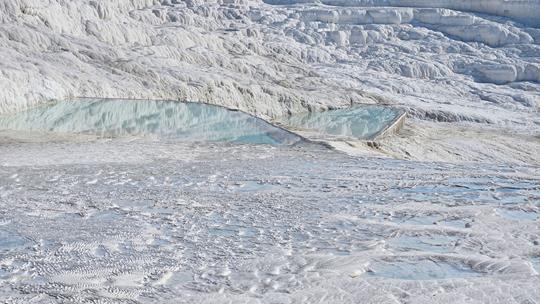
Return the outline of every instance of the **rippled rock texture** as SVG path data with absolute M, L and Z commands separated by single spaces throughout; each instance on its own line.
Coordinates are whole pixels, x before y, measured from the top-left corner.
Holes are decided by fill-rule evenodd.
M 445 121 L 473 121 L 538 129 L 538 107 L 540 103 L 540 31 L 534 21 L 539 20 L 540 5 L 538 1 L 341 1 L 165 1 L 147 0 L 95 1 L 85 0 L 69 1 L 5 0 L 0 5 L 0 69 L 0 112 L 13 111 L 41 102 L 72 97 L 104 97 L 159 98 L 210 102 L 241 109 L 265 117 L 274 117 L 293 112 L 348 105 L 352 102 L 391 103 L 410 109 L 415 115 Z
M 186 103 L 171 101 L 137 100 L 103 99 L 79 99 L 53 103 L 10 115 L 0 116 L 0 129 L 23 131 L 45 131 L 54 133 L 95 135 L 99 137 L 152 137 L 164 139 L 172 139 L 180 141 L 220 141 L 259 144 L 293 144 L 303 139 L 299 136 L 270 124 L 265 121 L 242 112 L 229 110 L 223 107 L 198 103 Z
M 302 112 L 341 108 L 359 103 L 385 104 L 406 110 L 411 118 L 398 136 L 370 143 L 350 141 L 326 142 L 349 152 L 354 157 L 308 142 L 277 146 L 229 143 L 197 143 L 134 137 L 103 139 L 88 136 L 0 130 L 0 300 L 9 303 L 517 303 L 540 302 L 540 205 L 540 55 L 539 2 L 535 0 L 512 1 L 306 0 L 301 1 L 223 0 L 216 1 L 144 0 L 4 0 L 0 2 L 0 115 L 15 112 L 50 101 L 87 97 L 161 99 L 202 102 L 228 106 L 271 120 L 290 114 L 299 115 L 299 123 L 314 127 L 333 122 L 323 115 Z M 109 121 L 108 108 L 84 107 L 71 121 L 94 125 Z M 147 121 L 124 120 L 122 127 L 144 126 L 143 130 L 165 130 L 143 122 L 151 121 L 156 108 L 149 107 Z M 46 111 L 23 122 L 39 123 L 40 114 L 55 116 L 58 127 L 70 119 Z M 182 113 L 174 113 L 169 121 L 184 124 Z M 114 109 L 133 111 L 132 105 Z M 80 125 L 68 124 L 67 132 Z
M 391 303 L 401 302 L 422 303 L 521 303 L 538 301 L 540 242 L 539 218 L 540 184 L 538 167 L 479 163 L 461 164 L 418 162 L 371 158 L 353 158 L 314 144 L 289 146 L 202 144 L 140 140 L 103 140 L 84 143 L 2 143 L 0 149 L 0 298 L 15 303 L 71 303 L 75 302 L 126 303 Z

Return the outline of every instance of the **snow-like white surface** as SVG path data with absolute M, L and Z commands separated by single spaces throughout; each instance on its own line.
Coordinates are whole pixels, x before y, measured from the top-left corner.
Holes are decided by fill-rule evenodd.
M 540 1 L 536 0 L 441 0 L 299 0 L 264 0 L 264 2 L 274 4 L 314 3 L 320 3 L 328 5 L 357 7 L 384 6 L 411 7 L 442 8 L 502 16 L 512 18 L 526 24 L 536 26 L 540 26 L 539 11 Z
M 239 111 L 232 111 L 223 107 L 198 103 L 184 103 L 172 101 L 97 99 L 80 99 L 53 103 L 9 115 L 0 116 L 0 129 L 5 129 L 23 131 L 47 131 L 57 133 L 75 133 L 109 137 L 145 136 L 186 141 L 221 141 L 260 144 L 293 144 L 303 139 L 298 136 L 285 130 L 275 127 L 263 120 Z
M 9 112 L 52 99 L 89 96 L 94 97 L 159 98 L 211 102 L 241 109 L 267 118 L 308 109 L 345 106 L 353 102 L 386 102 L 410 108 L 415 115 L 447 121 L 478 121 L 538 129 L 538 108 L 540 104 L 540 29 L 519 23 L 521 14 L 529 14 L 534 21 L 539 19 L 540 5 L 538 1 L 369 1 L 295 1 L 97 1 L 81 0 L 69 1 L 5 0 L 0 5 L 0 112 Z M 512 16 L 514 20 L 492 15 L 479 15 L 470 11 Z M 381 5 L 409 7 L 377 7 Z
M 539 208 L 540 182 L 537 166 L 479 162 L 464 164 L 407 161 L 375 158 L 354 158 L 314 145 L 273 147 L 260 145 L 194 144 L 158 141 L 24 142 L 6 140 L 7 134 L 0 134 L 0 297 L 10 303 L 82 303 L 96 301 L 103 303 L 492 303 L 534 303 L 540 299 L 538 267 L 540 252 Z
M 401 116 L 402 112 L 392 108 L 379 106 L 358 106 L 356 107 L 318 112 L 301 113 L 284 117 L 278 122 L 288 129 L 296 131 L 306 131 L 314 133 L 318 133 L 323 136 L 336 136 L 340 138 L 372 139 L 396 121 Z
M 539 303 L 540 241 L 539 221 L 540 181 L 540 38 L 538 1 L 388 1 L 136 0 L 4 0 L 0 2 L 0 113 L 14 112 L 55 99 L 78 97 L 145 98 L 208 102 L 238 108 L 267 119 L 277 119 L 284 114 L 347 106 L 358 102 L 388 104 L 408 110 L 410 117 L 400 135 L 369 144 L 352 140 L 327 142 L 355 157 L 310 144 L 282 147 L 227 144 L 199 144 L 128 138 L 108 140 L 66 134 L 24 133 L 0 130 L 0 299 L 16 303 L 102 302 L 107 303 L 404 303 Z

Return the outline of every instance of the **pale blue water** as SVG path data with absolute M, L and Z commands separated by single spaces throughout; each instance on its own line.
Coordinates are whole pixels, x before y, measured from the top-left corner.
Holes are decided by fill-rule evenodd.
M 376 262 L 370 265 L 371 272 L 367 272 L 369 276 L 376 277 L 397 279 L 410 280 L 435 280 L 481 276 L 482 274 L 475 271 L 465 265 L 449 263 L 441 261 L 427 260 L 421 260 L 417 261 L 400 261 L 390 262 L 382 261 Z
M 528 181 L 524 181 L 516 179 L 507 178 L 499 177 L 492 177 L 488 178 L 452 178 L 447 181 L 454 187 L 462 187 L 466 189 L 475 190 L 495 190 L 501 192 L 509 192 L 507 193 L 516 192 L 534 190 L 540 188 L 539 184 Z
M 270 124 L 262 120 L 242 112 L 230 110 L 219 106 L 197 103 L 185 103 L 170 101 L 125 100 L 106 99 L 80 99 L 82 100 L 64 101 L 32 109 L 12 115 L 0 117 L 0 129 L 6 129 L 26 131 L 48 131 L 52 132 L 93 134 L 106 137 L 139 136 L 154 136 L 179 140 L 194 141 L 226 141 L 261 144 L 290 144 L 300 141 L 300 137 Z
M 331 110 L 323 112 L 315 112 L 296 114 L 281 119 L 280 122 L 286 125 L 294 128 L 311 130 L 326 134 L 367 139 L 371 138 L 395 120 L 400 113 L 398 110 L 387 107 L 375 106 L 369 105 L 343 109 Z
M 403 251 L 408 251 L 412 250 L 428 252 L 448 253 L 453 251 L 456 242 L 458 238 L 454 236 L 440 235 L 435 234 L 431 235 L 425 235 L 413 236 L 403 235 L 399 237 L 389 240 L 390 247 L 395 247 Z
M 531 258 L 531 261 L 536 270 L 536 271 L 540 273 L 540 256 L 536 257 Z
M 390 221 L 394 223 L 404 224 L 409 225 L 420 225 L 431 226 L 436 225 L 453 227 L 458 228 L 465 228 L 467 224 L 471 222 L 470 218 L 450 217 L 440 214 L 413 214 L 415 215 L 407 214 L 395 214 L 391 216 L 386 216 L 383 214 L 374 214 L 369 212 L 364 215 L 372 219 L 376 219 L 380 221 Z
M 506 209 L 499 208 L 498 210 L 497 208 L 497 213 L 501 216 L 507 219 L 518 221 L 532 221 L 536 220 L 539 216 L 538 214 L 533 211 L 516 210 Z
M 29 241 L 17 234 L 9 231 L 4 230 L 0 230 L 0 253 L 11 250 L 14 250 L 22 248 L 28 245 Z
M 420 215 L 416 215 L 409 218 L 394 220 L 397 222 L 408 224 L 419 225 L 435 225 L 435 224 L 444 226 L 448 226 L 458 228 L 464 228 L 469 221 L 470 220 L 458 218 L 445 218 L 441 216 L 433 215 L 426 215 L 424 216 Z

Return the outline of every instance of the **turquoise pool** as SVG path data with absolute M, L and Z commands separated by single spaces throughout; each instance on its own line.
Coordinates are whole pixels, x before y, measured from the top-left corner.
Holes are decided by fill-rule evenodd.
M 141 100 L 99 99 L 79 99 L 70 101 L 64 101 L 46 105 L 11 115 L 0 116 L 0 129 L 4 129 L 24 131 L 40 131 L 89 134 L 107 137 L 140 136 L 153 136 L 178 140 L 193 141 L 224 141 L 261 144 L 290 144 L 300 141 L 301 137 L 270 124 L 263 120 L 239 111 L 230 110 L 226 108 L 209 104 L 168 101 Z
M 284 125 L 291 128 L 300 130 L 313 131 L 323 134 L 364 139 L 370 139 L 374 137 L 397 119 L 402 114 L 399 110 L 388 107 L 373 105 L 365 105 L 348 108 L 318 112 L 313 112 L 297 114 L 282 118 L 279 122 Z

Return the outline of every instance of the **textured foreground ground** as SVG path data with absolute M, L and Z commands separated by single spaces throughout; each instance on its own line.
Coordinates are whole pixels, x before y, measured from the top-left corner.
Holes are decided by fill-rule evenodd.
M 540 188 L 539 167 L 484 163 L 453 164 L 437 162 L 421 162 L 359 157 L 355 158 L 315 145 L 284 147 L 115 140 L 111 141 L 17 142 L 3 138 L 0 149 L 0 297 L 6 303 L 68 303 L 77 302 L 106 303 L 171 302 L 289 303 L 534 303 L 540 301 L 540 230 L 539 226 Z
M 347 106 L 356 103 L 389 104 L 409 111 L 409 118 L 402 133 L 368 147 L 364 141 L 334 141 L 329 144 L 358 157 L 354 158 L 316 145 L 284 147 L 214 144 L 191 144 L 144 140 L 96 141 L 90 138 L 38 139 L 44 135 L 17 134 L 15 139 L 0 129 L 0 302 L 29 303 L 207 302 L 318 303 L 540 303 L 540 152 L 540 0 L 423 1 L 415 0 L 226 0 L 71 0 L 1 0 L 0 7 L 0 115 L 56 99 L 77 97 L 146 98 L 209 102 L 243 110 L 269 120 L 285 114 Z
M 263 118 L 276 119 L 285 114 L 347 106 L 353 103 L 371 103 L 388 104 L 408 110 L 409 117 L 425 120 L 412 126 L 410 136 L 396 147 L 392 143 L 388 148 L 394 157 L 421 160 L 502 160 L 509 162 L 536 163 L 539 159 L 536 147 L 540 130 L 540 0 L 513 1 L 415 0 L 301 0 L 210 0 L 206 1 L 156 0 L 75 0 L 71 1 L 5 0 L 0 3 L 0 114 L 17 111 L 44 102 L 75 97 L 146 98 L 207 102 L 240 109 Z M 442 146 L 431 141 L 444 136 Z
M 77 97 L 146 98 L 203 101 L 238 108 L 260 116 L 273 118 L 285 113 L 305 111 L 311 108 L 342 107 L 354 102 L 387 103 L 410 109 L 413 115 L 444 121 L 472 121 L 539 131 L 540 78 L 540 0 L 425 1 L 289 0 L 182 1 L 178 0 L 76 0 L 72 1 L 4 0 L 0 5 L 0 113 L 14 111 L 53 99 Z

